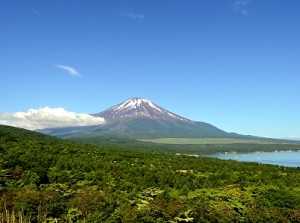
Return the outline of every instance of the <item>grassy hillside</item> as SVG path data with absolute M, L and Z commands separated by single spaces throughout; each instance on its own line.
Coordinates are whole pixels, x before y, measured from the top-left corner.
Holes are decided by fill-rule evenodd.
M 93 134 L 80 134 L 65 138 L 72 141 L 91 144 L 101 146 L 110 146 L 118 149 L 129 148 L 132 150 L 138 150 L 153 151 L 177 153 L 192 154 L 197 154 L 201 155 L 218 153 L 233 152 L 241 153 L 262 151 L 267 152 L 277 151 L 298 150 L 300 149 L 300 143 L 296 141 L 291 141 L 257 138 L 252 137 L 250 138 L 207 138 L 164 138 L 140 140 L 126 139 Z
M 213 144 L 215 145 L 232 144 L 272 144 L 291 145 L 289 144 L 296 145 L 300 145 L 300 142 L 294 141 L 279 140 L 264 138 L 257 138 L 251 137 L 253 138 L 161 138 L 153 139 L 141 140 L 155 143 L 170 144 L 183 144 L 181 145 L 187 144 L 194 145 Z
M 29 131 L 25 129 L 8 126 L 2 125 L 0 125 L 0 137 L 7 140 L 11 138 L 12 139 L 16 140 L 16 141 L 25 139 L 29 140 L 33 140 L 42 141 L 42 140 L 49 141 L 59 141 L 59 139 L 53 137 L 40 133 L 33 131 Z
M 133 151 L 129 146 L 131 142 L 116 139 L 106 138 L 108 144 L 85 144 L 57 139 L 25 130 L 9 127 L 0 126 L 0 222 L 132 222 L 300 222 L 300 169 L 253 163 L 241 163 L 233 161 L 225 161 L 202 157 L 176 156 L 171 153 L 147 151 L 143 149 L 138 150 L 138 143 Z M 143 145 L 155 147 L 159 144 L 147 143 Z

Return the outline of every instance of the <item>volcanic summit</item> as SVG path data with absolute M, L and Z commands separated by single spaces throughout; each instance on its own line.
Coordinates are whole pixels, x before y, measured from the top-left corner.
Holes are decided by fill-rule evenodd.
M 103 117 L 107 122 L 115 120 L 127 119 L 137 117 L 145 117 L 154 119 L 165 120 L 178 120 L 188 122 L 193 122 L 190 120 L 175 114 L 155 104 L 149 100 L 144 98 L 131 98 L 121 103 L 109 108 L 106 110 L 96 114 L 94 114 L 94 116 L 101 117 Z

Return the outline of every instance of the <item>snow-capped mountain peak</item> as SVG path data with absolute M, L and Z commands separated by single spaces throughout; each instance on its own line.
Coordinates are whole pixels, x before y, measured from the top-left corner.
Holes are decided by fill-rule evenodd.
M 114 109 L 133 109 L 143 105 L 144 104 L 148 104 L 153 107 L 155 107 L 152 102 L 147 99 L 141 98 L 131 98 L 127 100 L 120 104 L 116 106 L 113 107 L 117 107 Z
M 137 117 L 146 117 L 156 119 L 160 119 L 165 120 L 174 119 L 183 121 L 190 122 L 191 120 L 184 118 L 173 113 L 168 111 L 165 109 L 155 104 L 149 100 L 144 98 L 131 98 L 121 103 L 109 108 L 106 110 L 102 112 L 93 115 L 101 118 L 102 116 L 107 121 L 119 119 L 125 119 Z

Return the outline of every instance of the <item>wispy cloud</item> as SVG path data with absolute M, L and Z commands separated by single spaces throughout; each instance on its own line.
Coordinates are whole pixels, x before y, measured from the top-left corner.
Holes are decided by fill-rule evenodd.
M 55 65 L 56 67 L 66 71 L 71 75 L 74 76 L 79 77 L 81 76 L 79 72 L 73 67 L 65 65 Z
M 99 117 L 95 117 L 88 114 L 79 114 L 65 110 L 64 108 L 56 108 L 44 107 L 37 109 L 30 109 L 26 112 L 6 113 L 0 113 L 0 124 L 10 125 L 12 126 L 24 128 L 31 130 L 47 128 L 48 127 L 78 126 L 100 125 L 105 123 L 104 119 Z
M 40 15 L 41 15 L 39 11 L 34 8 L 29 9 L 31 10 L 31 12 L 40 17 Z
M 137 14 L 131 13 L 126 12 L 125 15 L 127 17 L 131 19 L 135 20 L 139 19 L 140 20 L 145 18 L 145 15 L 141 14 Z
M 249 8 L 248 10 L 249 4 L 253 1 L 251 0 L 235 0 L 233 4 L 232 5 L 233 11 L 237 13 L 240 13 L 245 16 L 249 15 Z

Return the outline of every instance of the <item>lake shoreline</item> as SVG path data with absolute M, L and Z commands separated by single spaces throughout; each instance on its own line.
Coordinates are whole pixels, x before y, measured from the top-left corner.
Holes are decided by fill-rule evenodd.
M 205 157 L 216 158 L 226 160 L 232 160 L 244 162 L 255 162 L 265 164 L 277 165 L 289 167 L 300 167 L 300 150 L 295 151 L 289 150 L 291 151 L 283 151 L 267 152 L 259 151 L 252 153 L 243 153 L 229 152 L 221 153 L 206 155 L 202 156 Z

